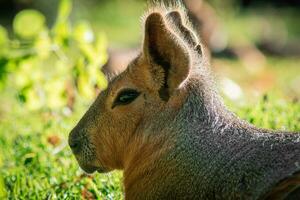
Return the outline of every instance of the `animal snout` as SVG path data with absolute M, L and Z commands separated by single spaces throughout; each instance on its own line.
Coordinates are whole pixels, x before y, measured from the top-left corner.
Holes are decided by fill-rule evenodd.
M 72 150 L 74 154 L 78 154 L 81 150 L 82 146 L 82 140 L 84 136 L 84 132 L 83 134 L 82 131 L 78 131 L 74 129 L 75 130 L 72 130 L 69 136 L 69 145 Z
M 74 154 L 76 154 L 80 152 L 80 141 L 75 139 L 72 140 L 71 138 L 69 141 L 69 145 L 71 148 Z

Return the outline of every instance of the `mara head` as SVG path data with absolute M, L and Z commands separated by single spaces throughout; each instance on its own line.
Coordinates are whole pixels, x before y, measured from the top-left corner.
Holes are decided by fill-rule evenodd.
M 203 58 L 201 46 L 196 35 L 186 22 L 185 14 L 179 9 L 154 9 L 145 16 L 144 25 L 144 38 L 141 53 L 128 66 L 126 70 L 112 79 L 109 83 L 107 89 L 101 92 L 95 101 L 76 126 L 71 132 L 69 138 L 69 144 L 78 161 L 81 168 L 87 172 L 104 172 L 116 169 L 124 169 L 136 150 L 149 141 L 145 138 L 149 137 L 149 128 L 156 126 L 163 126 L 162 121 L 172 118 L 183 104 L 188 93 L 188 86 L 196 71 L 194 66 L 203 64 Z M 160 134 L 152 137 L 157 141 L 162 140 Z M 161 129 L 164 127 L 156 127 L 156 129 Z

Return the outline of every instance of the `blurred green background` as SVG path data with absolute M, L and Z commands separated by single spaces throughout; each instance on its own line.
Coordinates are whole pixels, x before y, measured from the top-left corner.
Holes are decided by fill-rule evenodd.
M 68 133 L 80 118 L 96 96 L 107 84 L 104 72 L 123 70 L 129 60 L 140 46 L 142 35 L 141 17 L 148 3 L 141 0 L 91 0 L 87 1 L 73 0 L 0 0 L 0 154 L 0 199 L 123 199 L 122 178 L 121 172 L 87 175 L 80 170 L 67 144 Z M 300 11 L 300 4 L 295 0 L 265 0 L 230 0 L 226 1 L 216 0 L 209 1 L 195 0 L 187 0 L 183 2 L 189 11 L 191 19 L 211 54 L 211 66 L 216 75 L 218 86 L 227 105 L 241 117 L 259 126 L 267 128 L 300 131 Z

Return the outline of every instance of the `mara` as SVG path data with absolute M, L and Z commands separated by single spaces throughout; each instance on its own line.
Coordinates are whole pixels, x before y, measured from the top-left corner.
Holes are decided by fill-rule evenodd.
M 124 181 L 125 199 L 300 199 L 300 133 L 274 131 L 258 128 L 240 119 L 225 107 L 214 86 L 214 81 L 210 73 L 208 60 L 199 38 L 190 25 L 182 8 L 153 8 L 144 16 L 144 34 L 143 43 L 140 54 L 129 64 L 125 71 L 112 78 L 106 90 L 102 91 L 86 113 L 71 132 L 69 138 L 69 144 L 79 164 L 83 170 L 89 173 L 96 171 L 102 173 L 117 169 L 124 170 Z

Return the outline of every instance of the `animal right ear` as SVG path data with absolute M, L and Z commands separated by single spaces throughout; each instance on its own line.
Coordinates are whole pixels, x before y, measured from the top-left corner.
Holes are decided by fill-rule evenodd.
M 148 66 L 146 70 L 151 78 L 154 83 L 159 90 L 159 95 L 163 100 L 167 101 L 174 90 L 180 86 L 187 78 L 190 70 L 190 57 L 189 52 L 183 41 L 175 34 L 171 31 L 167 25 L 163 16 L 159 13 L 152 13 L 146 18 L 145 25 L 145 31 L 143 49 L 143 55 L 147 62 L 147 66 Z
M 171 21 L 174 26 L 178 29 L 178 31 L 182 36 L 182 37 L 186 39 L 191 48 L 195 49 L 198 53 L 200 55 L 202 55 L 202 49 L 201 45 L 198 41 L 197 37 L 194 33 L 194 32 L 184 25 L 183 20 L 182 14 L 179 11 L 175 10 L 170 12 L 166 15 L 166 18 Z
M 177 27 L 179 31 L 192 47 L 196 46 L 198 42 L 196 36 L 185 26 L 183 24 L 182 18 L 180 12 L 175 10 L 170 12 L 166 15 L 167 19 L 168 19 Z

